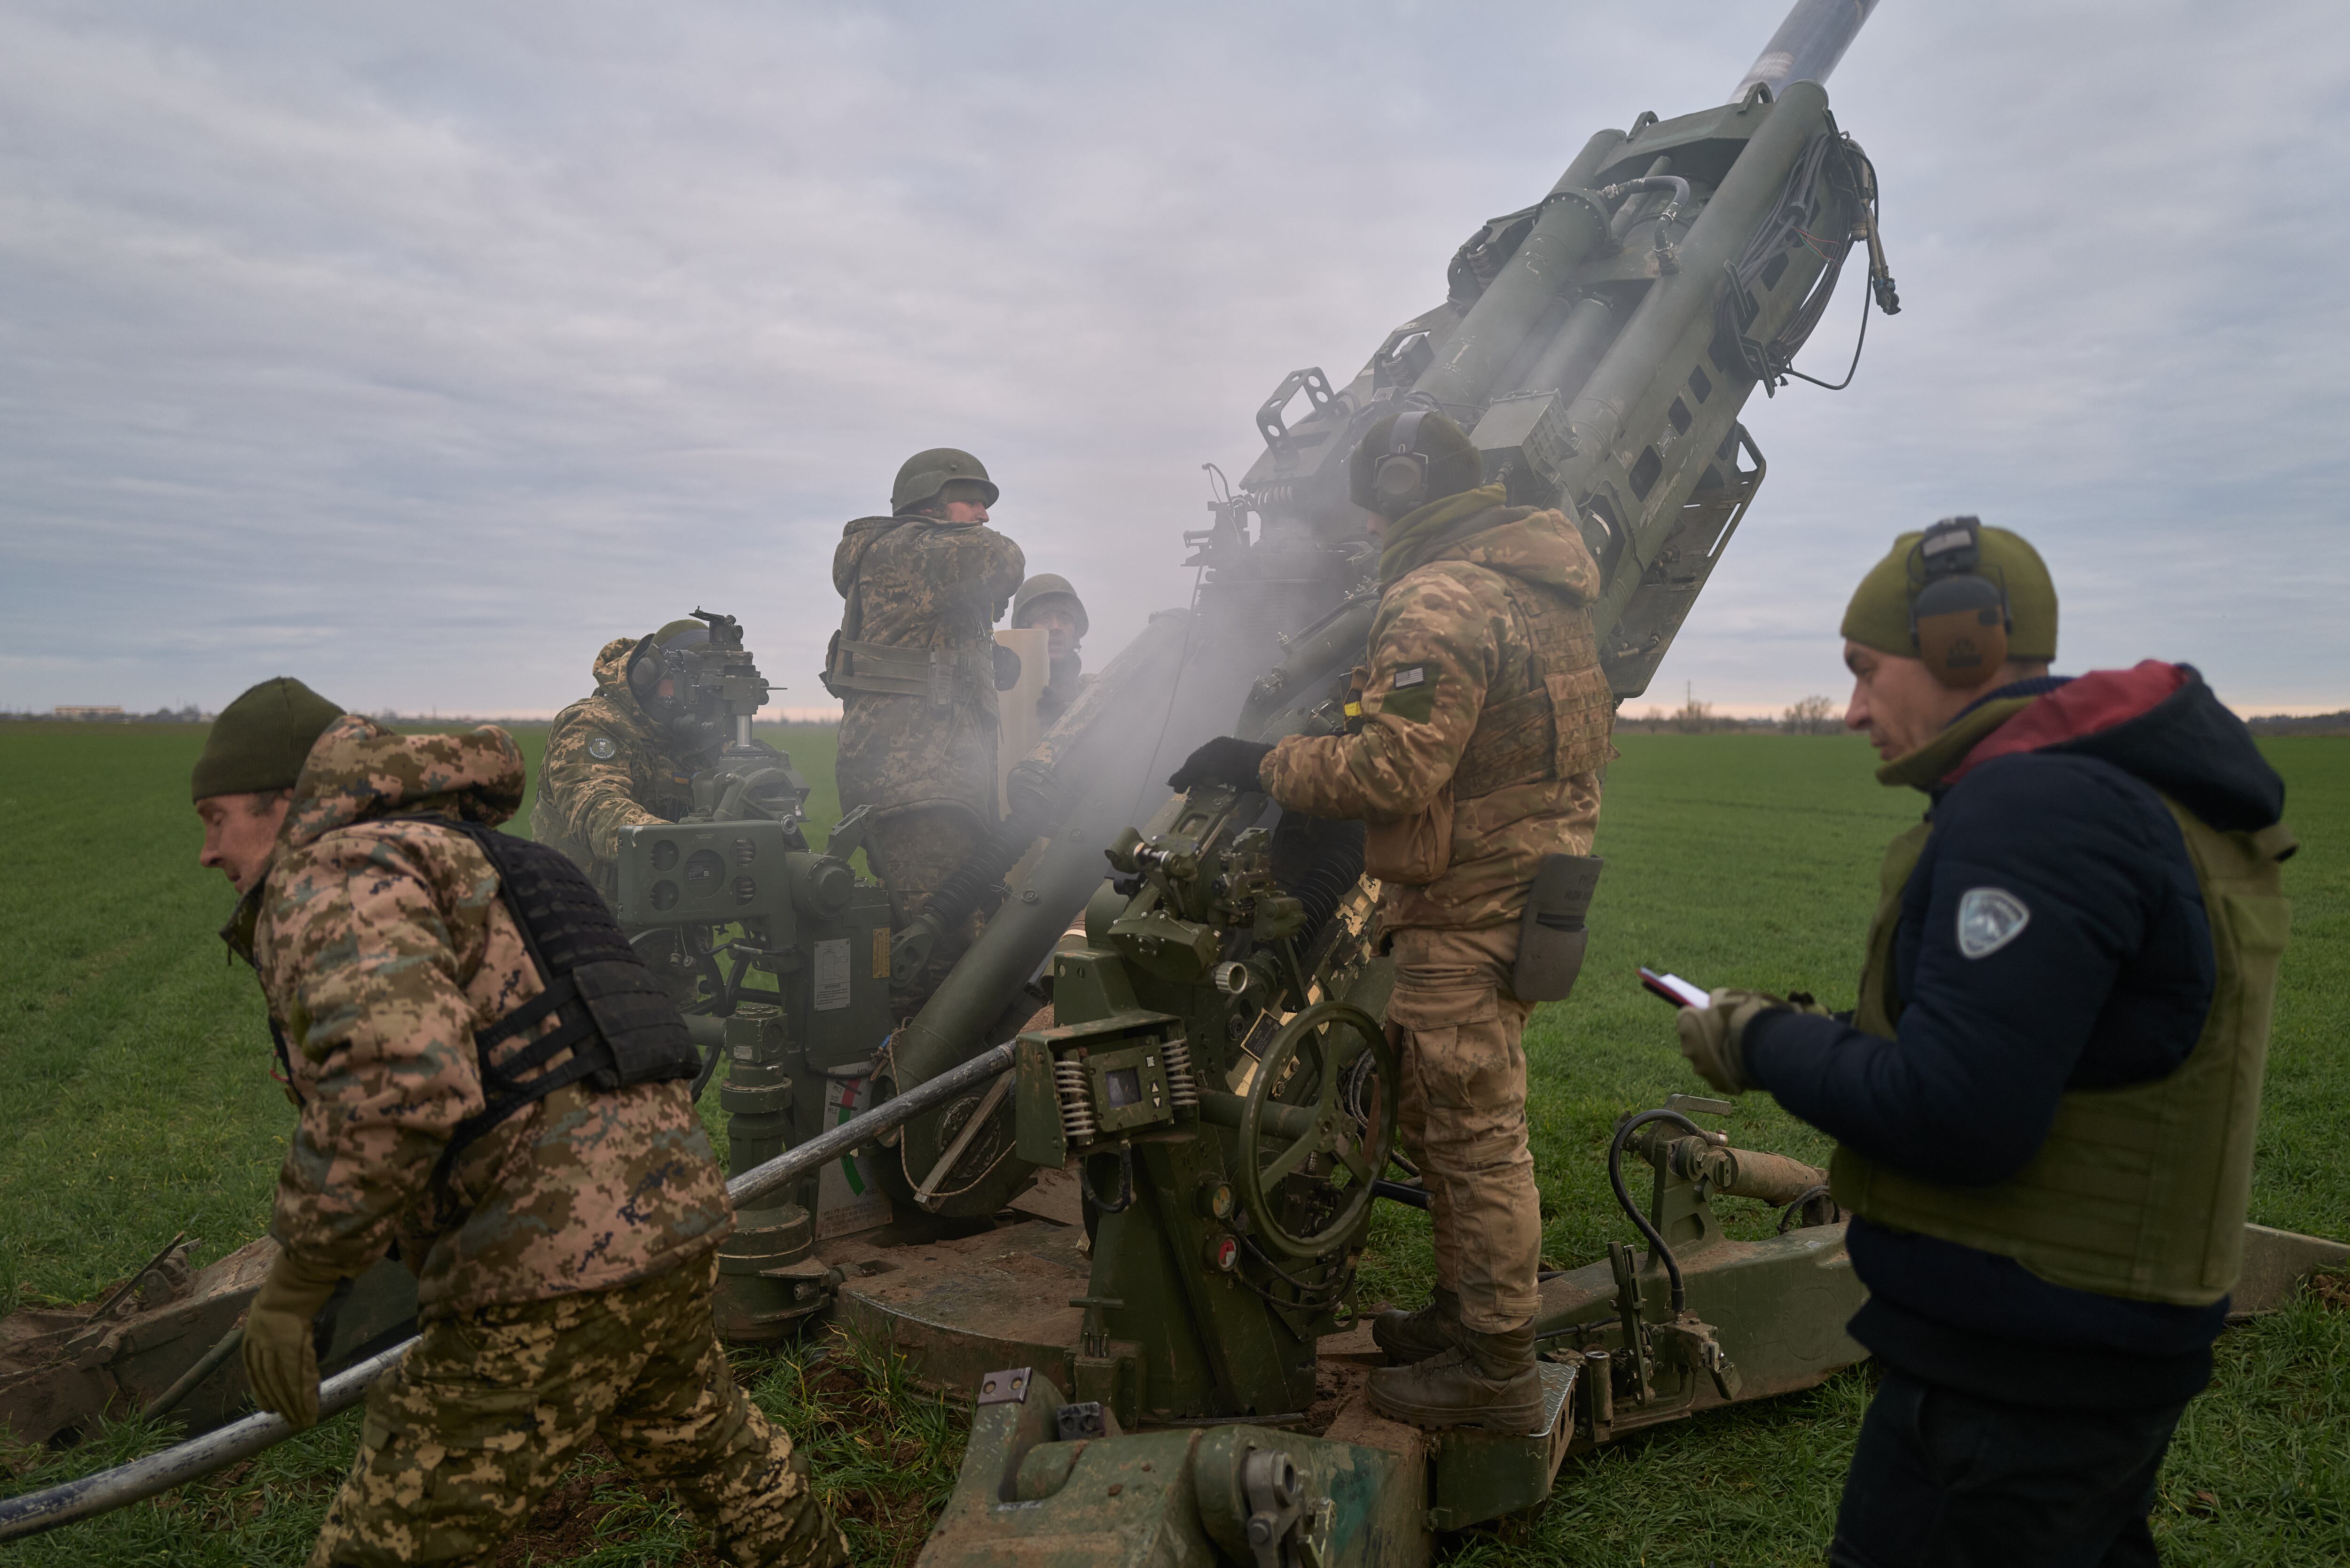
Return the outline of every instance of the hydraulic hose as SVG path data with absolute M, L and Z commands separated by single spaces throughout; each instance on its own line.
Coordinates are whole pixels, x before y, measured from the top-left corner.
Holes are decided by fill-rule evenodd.
M 276 1412 L 264 1411 L 156 1454 L 44 1490 L 0 1501 L 0 1543 L 36 1534 L 156 1495 L 265 1449 L 294 1433 L 292 1425 Z M 1013 1064 L 1014 1047 L 1009 1043 L 989 1050 L 728 1181 L 728 1197 L 738 1210 L 847 1154 L 880 1134 L 1001 1074 Z M 397 1366 L 418 1339 L 409 1338 L 322 1381 L 318 1396 L 321 1419 L 357 1403 L 376 1380 Z
M 1607 1164 L 1610 1186 L 1620 1206 L 1649 1244 L 1653 1255 L 1663 1262 L 1669 1279 L 1670 1309 L 1676 1317 L 1685 1309 L 1686 1298 L 1681 1272 L 1672 1251 L 1659 1231 L 1630 1197 L 1620 1169 L 1623 1151 L 1632 1133 L 1643 1126 L 1659 1121 L 1669 1121 L 1692 1134 L 1704 1137 L 1704 1130 L 1680 1112 L 1659 1108 L 1628 1117 L 1618 1127 L 1609 1147 Z

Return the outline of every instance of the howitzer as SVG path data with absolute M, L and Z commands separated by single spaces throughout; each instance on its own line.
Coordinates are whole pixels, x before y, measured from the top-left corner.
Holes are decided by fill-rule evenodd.
M 1315 366 L 1287 374 L 1256 413 L 1264 448 L 1238 487 L 1212 503 L 1213 526 L 1188 537 L 1202 583 L 1168 737 L 1188 742 L 1222 729 L 1270 740 L 1336 711 L 1337 680 L 1361 658 L 1376 601 L 1366 573 L 1373 556 L 1346 482 L 1347 455 L 1381 415 L 1410 406 L 1440 409 L 1471 432 L 1489 481 L 1504 483 L 1513 503 L 1562 506 L 1575 517 L 1604 575 L 1593 620 L 1617 701 L 1643 693 L 1758 492 L 1767 466 L 1739 416 L 1755 387 L 1775 389 L 1822 315 L 1852 245 L 1866 242 L 1879 308 L 1899 308 L 1876 225 L 1876 173 L 1857 144 L 1836 128 L 1817 81 L 1833 66 L 1872 6 L 1851 0 L 1802 0 L 1728 104 L 1667 121 L 1644 113 L 1628 130 L 1596 134 L 1540 202 L 1482 224 L 1451 260 L 1446 300 L 1394 328 L 1343 387 Z M 983 1044 L 996 1015 L 971 1002 L 1003 988 L 983 982 L 940 992 L 897 1057 L 898 1083 L 913 1082 Z M 942 1212 L 984 1215 L 1018 1188 L 1006 1105 L 990 1108 L 1002 1124 L 956 1167 L 969 1199 Z M 1003 940 L 968 960 L 997 972 L 1035 965 L 1084 897 L 1073 877 L 1026 922 L 1026 941 Z M 909 1129 L 910 1168 L 948 1147 L 934 1121 Z M 1154 771 L 1180 749 L 1133 747 Z M 977 1179 L 972 1159 L 997 1158 L 993 1177 Z M 1157 696 L 1150 676 L 1138 671 L 1139 696 Z
M 842 1320 L 890 1340 L 936 1382 L 983 1390 L 962 1486 L 925 1557 L 935 1563 L 1038 1556 L 1082 1532 L 1103 1556 L 1177 1549 L 1185 1561 L 1415 1561 L 1432 1532 L 1538 1503 L 1565 1452 L 1719 1404 L 1805 1386 L 1861 1355 L 1839 1326 L 1859 1297 L 1816 1170 L 1725 1147 L 1675 1106 L 1627 1119 L 1609 1165 L 1626 1214 L 1648 1242 L 1543 1284 L 1544 1415 L 1534 1433 L 1422 1435 L 1378 1419 L 1363 1400 L 1352 1294 L 1372 1203 L 1419 1193 L 1392 1180 L 1397 1072 L 1380 1021 L 1393 973 L 1374 946 L 1359 827 L 1285 815 L 1260 794 L 1206 784 L 1105 830 L 1059 789 L 1041 786 L 965 882 L 992 882 L 1043 824 L 1063 830 L 929 1006 L 895 1037 L 886 1075 L 901 1091 L 1016 1030 L 1016 1077 L 905 1126 L 892 1178 L 907 1199 L 968 1229 L 926 1241 L 919 1265 L 878 1237 L 840 1249 Z M 1168 702 L 1167 747 L 1117 745 L 1069 779 L 1110 777 L 1093 811 L 1137 794 L 1195 738 L 1336 733 L 1378 601 L 1346 458 L 1369 424 L 1402 408 L 1440 409 L 1461 425 L 1511 501 L 1566 511 L 1602 569 L 1594 625 L 1617 700 L 1643 691 L 1760 487 L 1766 465 L 1740 417 L 1754 388 L 1783 384 L 1854 244 L 1867 243 L 1878 309 L 1898 307 L 1875 228 L 1876 173 L 1811 81 L 1763 69 L 1721 107 L 1594 136 L 1541 202 L 1483 224 L 1452 257 L 1446 300 L 1398 327 L 1343 385 L 1315 367 L 1285 376 L 1256 416 L 1264 450 L 1191 544 L 1202 587 L 1180 631 L 1192 703 Z M 1866 10 L 1804 0 L 1766 53 L 1823 76 Z M 1710 1210 L 1717 1191 L 1776 1198 L 1789 1225 L 1767 1242 L 1728 1241 Z M 1067 1227 L 989 1221 L 1035 1172 L 1066 1181 Z M 1047 961 L 1052 1017 L 1022 1030 L 1003 1005 Z M 1163 652 L 1128 672 L 1122 695 L 1164 689 Z M 1648 1202 L 1636 1201 L 1620 1173 L 1627 1157 L 1656 1169 Z M 1087 743 L 1076 712 L 1055 732 L 1064 761 Z

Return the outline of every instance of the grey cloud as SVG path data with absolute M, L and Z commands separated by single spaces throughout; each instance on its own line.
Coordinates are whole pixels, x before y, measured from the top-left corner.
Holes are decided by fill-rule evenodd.
M 359 707 L 548 710 L 583 692 L 595 648 L 701 603 L 741 614 L 788 705 L 821 702 L 811 675 L 837 610 L 827 566 L 841 520 L 878 507 L 904 453 L 944 441 L 978 449 L 1005 483 L 1002 525 L 1087 591 L 1097 659 L 1188 588 L 1178 535 L 1202 521 L 1203 462 L 1245 467 L 1255 402 L 1295 365 L 1349 373 L 1389 327 L 1440 297 L 1445 258 L 1475 223 L 1536 195 L 1594 129 L 1713 102 L 1736 80 L 1782 5 L 1662 5 L 949 6 L 26 7 L 0 17 L 0 703 L 219 701 L 282 668 Z M 2188 656 L 2234 694 L 2279 702 L 2340 701 L 2342 552 L 2326 546 L 2342 476 L 2327 344 L 2344 340 L 2343 219 L 2322 171 L 2340 165 L 2343 27 L 2333 10 L 1886 3 L 1830 84 L 1840 118 L 1876 155 L 1908 311 L 1874 325 L 1856 388 L 1834 397 L 1802 386 L 1749 407 L 1773 479 L 1657 685 L 1743 704 L 1835 689 L 1834 624 L 1846 586 L 1895 527 L 1970 508 L 2040 539 L 2066 586 L 2068 663 Z M 1856 301 L 1833 307 L 1805 368 L 1840 375 Z

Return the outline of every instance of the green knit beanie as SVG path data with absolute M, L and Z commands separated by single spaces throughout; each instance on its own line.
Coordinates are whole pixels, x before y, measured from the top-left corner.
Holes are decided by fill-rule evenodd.
M 192 775 L 192 799 L 199 801 L 217 795 L 268 792 L 293 787 L 317 739 L 345 711 L 293 678 L 278 677 L 251 687 L 216 717 Z
M 2052 662 L 2057 647 L 2058 605 L 2052 576 L 2038 552 L 2018 534 L 1986 525 L 1980 530 L 1981 573 L 2004 589 L 2012 623 L 2009 637 L 2008 659 L 2020 662 Z M 1910 605 L 1922 581 L 1913 566 L 1911 551 L 1923 536 L 1919 531 L 1899 535 L 1889 553 L 1871 568 L 1851 597 L 1841 628 L 1842 637 L 1877 650 L 1907 658 L 1918 657 L 1910 625 Z

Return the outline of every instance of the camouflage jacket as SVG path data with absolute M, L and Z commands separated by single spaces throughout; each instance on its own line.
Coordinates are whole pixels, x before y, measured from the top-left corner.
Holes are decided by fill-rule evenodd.
M 846 599 L 841 641 L 939 652 L 958 661 L 948 702 L 912 693 L 846 691 L 836 767 L 841 808 L 869 805 L 879 813 L 924 806 L 962 807 L 991 826 L 997 820 L 997 695 L 993 681 L 993 628 L 1025 575 L 1024 556 L 1017 544 L 981 524 L 951 524 L 922 517 L 868 517 L 847 524 L 833 566 L 835 586 Z
M 1588 853 L 1596 829 L 1613 707 L 1591 634 L 1587 605 L 1599 590 L 1599 572 L 1576 528 L 1562 513 L 1492 505 L 1475 506 L 1409 569 L 1385 586 L 1373 627 L 1360 732 L 1340 737 L 1287 737 L 1263 760 L 1259 776 L 1276 802 L 1311 815 L 1391 824 L 1424 812 L 1448 789 L 1453 794 L 1449 867 L 1424 885 L 1383 884 L 1378 912 L 1384 927 L 1482 928 L 1517 920 L 1534 874 L 1547 855 Z
M 594 660 L 597 693 L 562 709 L 550 727 L 534 801 L 531 826 L 534 838 L 561 849 L 584 869 L 608 900 L 616 894 L 614 863 L 620 828 L 677 819 L 691 809 L 691 767 L 667 749 L 660 732 L 624 683 L 625 667 L 638 639 L 621 637 L 607 644 Z
M 712 1251 L 733 1229 L 731 1204 L 685 1084 L 667 1081 L 604 1093 L 574 1084 L 520 1111 L 469 1145 L 442 1180 L 435 1173 L 452 1127 L 484 1106 L 474 1034 L 545 989 L 486 857 L 467 837 L 424 821 L 379 819 L 439 813 L 491 825 L 506 819 L 522 796 L 523 762 L 509 736 L 492 726 L 463 735 L 398 736 L 348 714 L 323 732 L 307 762 L 268 875 L 242 900 L 226 937 L 256 966 L 301 1111 L 277 1186 L 271 1232 L 289 1251 L 357 1274 L 397 1242 L 428 1316 L 622 1285 Z M 551 1021 L 496 1047 L 503 1057 L 556 1024 Z

